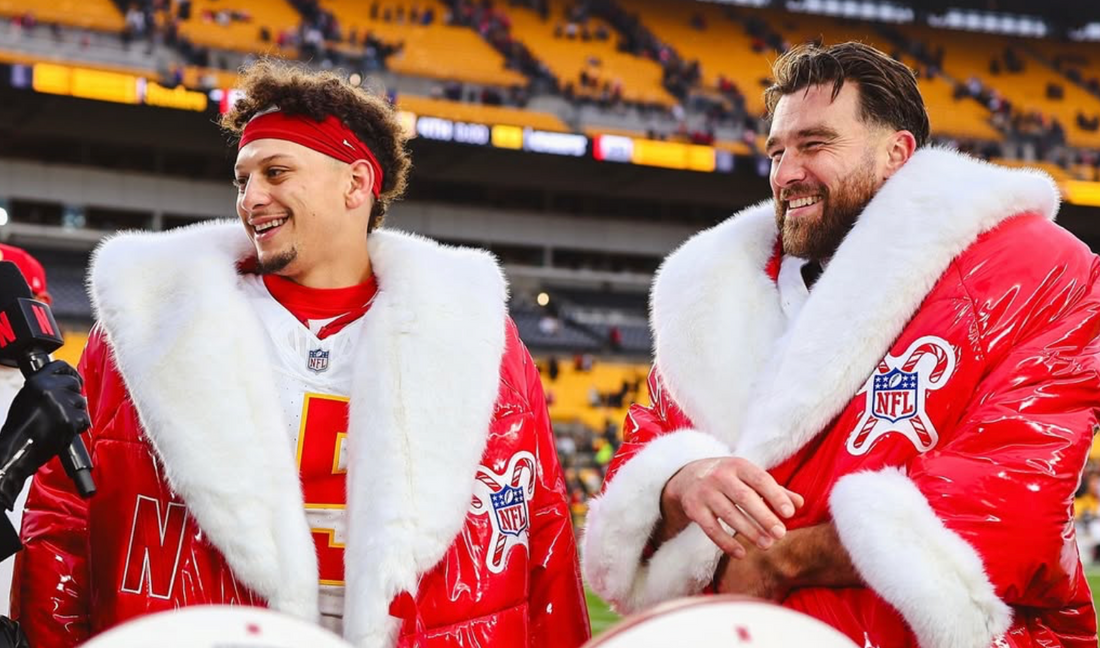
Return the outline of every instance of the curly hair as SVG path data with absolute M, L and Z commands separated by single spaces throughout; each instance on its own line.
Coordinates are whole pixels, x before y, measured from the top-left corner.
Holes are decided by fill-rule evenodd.
M 407 138 L 393 108 L 388 101 L 351 84 L 334 73 L 311 70 L 302 65 L 266 59 L 241 69 L 240 86 L 243 96 L 220 120 L 221 127 L 235 142 L 239 139 L 246 124 L 257 114 L 273 106 L 288 114 L 308 116 L 319 121 L 331 115 L 343 121 L 374 154 L 382 170 L 383 182 L 379 197 L 375 200 L 370 215 L 369 232 L 381 226 L 390 204 L 404 195 L 412 159 L 406 147 Z

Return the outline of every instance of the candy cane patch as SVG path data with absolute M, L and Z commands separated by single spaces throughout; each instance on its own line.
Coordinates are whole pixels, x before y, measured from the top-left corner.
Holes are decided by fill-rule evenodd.
M 476 515 L 488 515 L 492 531 L 486 558 L 486 564 L 491 573 L 503 572 L 509 552 L 516 546 L 528 547 L 529 507 L 535 486 L 536 462 L 532 453 L 523 450 L 512 456 L 503 474 L 498 474 L 484 466 L 479 466 L 470 511 Z
M 900 434 L 912 442 L 919 453 L 923 453 L 934 447 L 938 441 L 938 434 L 926 411 L 926 401 L 930 393 L 944 386 L 954 371 L 956 364 L 956 355 L 951 345 L 940 337 L 926 336 L 913 342 L 901 356 L 886 355 L 858 393 L 866 393 L 865 411 L 859 423 L 848 438 L 847 449 L 854 457 L 866 454 L 878 439 L 890 433 Z

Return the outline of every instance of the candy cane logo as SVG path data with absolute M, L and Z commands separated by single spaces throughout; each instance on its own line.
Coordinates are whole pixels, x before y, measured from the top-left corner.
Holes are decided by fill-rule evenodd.
M 528 546 L 529 504 L 534 493 L 536 469 L 535 459 L 531 452 L 521 451 L 512 456 L 503 474 L 499 475 L 485 466 L 479 466 L 470 511 L 474 515 L 488 515 L 492 530 L 486 562 L 491 573 L 498 573 L 503 571 L 508 553 L 516 545 Z
M 889 433 L 897 433 L 907 437 L 921 454 L 932 448 L 938 443 L 938 434 L 925 409 L 925 402 L 929 392 L 940 389 L 952 375 L 956 364 L 956 356 L 952 346 L 940 337 L 926 336 L 914 341 L 901 356 L 895 357 L 887 354 L 858 393 L 866 393 L 867 397 L 864 415 L 848 440 L 847 448 L 851 455 L 859 456 L 867 453 L 879 438 Z

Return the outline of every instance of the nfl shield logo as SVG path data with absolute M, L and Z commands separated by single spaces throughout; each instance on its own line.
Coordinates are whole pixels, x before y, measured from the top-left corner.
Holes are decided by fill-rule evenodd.
M 310 350 L 307 364 L 307 368 L 312 371 L 318 373 L 325 371 L 329 365 L 329 351 L 320 349 Z
M 500 491 L 491 494 L 491 501 L 502 533 L 514 536 L 518 536 L 527 529 L 528 523 L 527 509 L 523 489 L 512 486 L 504 486 Z
M 873 416 L 895 422 L 914 417 L 918 411 L 918 395 L 919 375 L 915 372 L 906 372 L 895 368 L 888 373 L 874 376 L 873 393 Z

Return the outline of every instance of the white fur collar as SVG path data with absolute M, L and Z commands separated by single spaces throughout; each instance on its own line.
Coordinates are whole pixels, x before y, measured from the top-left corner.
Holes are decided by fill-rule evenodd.
M 169 483 L 186 503 L 197 524 L 223 554 L 236 576 L 278 609 L 310 620 L 317 617 L 318 580 L 315 550 L 304 515 L 299 480 L 279 409 L 258 321 L 243 297 L 235 264 L 253 252 L 238 223 L 210 223 L 162 234 L 126 233 L 107 241 L 94 256 L 90 282 L 93 304 L 150 441 L 163 464 Z M 499 369 L 505 346 L 506 284 L 496 262 L 486 253 L 448 248 L 411 235 L 379 230 L 370 236 L 368 245 L 380 291 L 365 319 L 352 393 L 349 432 L 349 536 L 346 554 L 345 636 L 358 646 L 389 646 L 398 627 L 387 611 L 392 597 L 402 591 L 416 592 L 418 576 L 436 565 L 463 525 L 499 388 Z
M 1012 216 L 1033 211 L 1053 220 L 1060 196 L 1052 180 L 1042 172 L 994 166 L 954 152 L 935 148 L 921 150 L 881 188 L 837 251 L 792 321 L 787 319 L 776 284 L 764 272 L 777 237 L 771 202 L 759 204 L 692 238 L 665 261 L 654 282 L 652 302 L 656 363 L 671 394 L 697 426 L 723 441 L 738 454 L 771 468 L 789 457 L 820 432 L 849 401 L 903 329 L 949 264 L 981 234 Z

